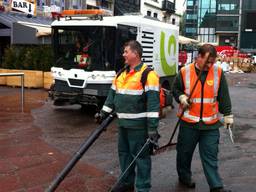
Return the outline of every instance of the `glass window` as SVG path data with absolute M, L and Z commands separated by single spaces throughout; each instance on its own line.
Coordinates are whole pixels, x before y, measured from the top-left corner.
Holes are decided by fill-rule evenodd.
M 94 27 L 65 27 L 57 29 L 58 28 L 54 29 L 54 34 L 53 36 L 54 44 L 55 65 L 66 69 L 77 68 L 81 68 L 87 71 L 98 70 L 106 70 L 110 67 L 114 67 L 114 53 L 113 48 L 115 45 L 115 28 L 109 27 Z
M 199 28 L 199 34 L 198 34 L 200 41 L 205 42 L 215 42 L 215 28 Z
M 201 9 L 200 12 L 200 17 L 203 18 L 204 17 L 207 12 L 208 14 L 208 9 Z
M 205 9 L 210 9 L 208 8 L 215 9 L 216 9 L 216 0 L 201 0 L 199 3 L 199 7 Z
M 216 13 L 216 9 L 209 9 L 209 13 Z
M 203 27 L 205 28 L 212 27 L 210 28 L 215 27 L 216 19 L 216 14 L 210 13 L 208 10 L 204 9 L 202 11 L 201 9 L 201 14 L 199 16 L 198 23 L 198 27 Z
M 235 2 L 234 1 L 230 2 L 223 2 L 223 3 L 221 2 L 219 3 L 217 9 L 218 7 L 218 12 L 221 13 L 232 13 L 230 12 L 234 13 L 238 13 L 239 7 L 239 2 Z
M 147 16 L 151 16 L 151 11 L 147 11 Z
M 186 28 L 186 32 L 189 33 L 196 33 L 196 28 Z
M 209 42 L 215 42 L 215 35 L 209 35 Z
M 216 1 L 217 0 L 211 0 L 210 8 L 216 10 L 216 3 L 217 5 Z M 216 12 L 216 11 L 215 10 L 215 12 Z
M 231 4 L 230 6 L 230 10 L 235 10 L 236 9 L 236 5 L 235 4 Z
M 195 14 L 187 14 L 186 19 L 190 19 L 195 20 L 197 19 L 197 15 Z
M 243 1 L 243 8 L 247 10 L 255 10 L 256 8 L 256 1 L 254 0 L 246 0 L 248 1 Z
M 219 10 L 229 10 L 229 5 L 227 4 L 219 4 Z
M 187 6 L 193 6 L 194 2 L 193 0 L 188 0 L 187 2 Z
M 154 12 L 153 17 L 157 18 L 158 14 L 156 12 L 155 14 Z
M 200 3 L 200 7 L 203 8 L 209 8 L 210 6 L 210 1 L 209 0 L 205 1 L 207 0 L 201 0 Z
M 216 27 L 218 31 L 237 31 L 238 29 L 239 17 L 218 17 L 217 20 Z
M 62 3 L 61 0 L 55 0 L 55 5 L 60 6 L 61 6 Z
M 175 25 L 175 18 L 172 18 L 172 24 Z
M 256 30 L 256 18 L 255 20 L 256 16 L 256 11 L 252 12 L 249 12 L 245 14 L 244 25 L 245 29 L 251 29 Z

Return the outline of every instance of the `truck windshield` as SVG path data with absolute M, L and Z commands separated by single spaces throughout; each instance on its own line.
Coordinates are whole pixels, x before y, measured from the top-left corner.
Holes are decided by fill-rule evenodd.
M 74 68 L 78 69 L 82 69 L 86 71 L 101 70 L 111 70 L 114 68 L 115 38 L 115 27 L 91 26 L 85 26 L 81 27 L 53 27 L 53 41 L 55 60 L 55 67 L 61 67 L 65 69 L 70 69 Z

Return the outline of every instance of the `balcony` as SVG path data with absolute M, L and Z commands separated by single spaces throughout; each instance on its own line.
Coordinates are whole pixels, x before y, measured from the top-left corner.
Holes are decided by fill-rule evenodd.
M 168 0 L 163 0 L 162 5 L 162 11 L 165 11 L 170 14 L 175 13 L 175 3 L 171 2 Z

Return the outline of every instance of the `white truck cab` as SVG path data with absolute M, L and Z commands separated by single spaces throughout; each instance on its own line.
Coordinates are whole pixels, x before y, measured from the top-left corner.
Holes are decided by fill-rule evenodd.
M 52 23 L 53 42 L 55 63 L 51 70 L 54 78 L 54 85 L 51 91 L 51 96 L 57 106 L 65 103 L 86 105 L 88 104 L 101 106 L 107 95 L 113 79 L 118 71 L 124 66 L 124 61 L 122 56 L 124 43 L 130 40 L 136 40 L 140 42 L 143 48 L 142 62 L 153 67 L 160 77 L 160 82 L 163 87 L 170 90 L 172 81 L 177 73 L 178 67 L 178 27 L 174 25 L 165 23 L 151 19 L 136 15 L 129 16 L 110 16 L 99 19 L 94 19 L 83 17 L 60 18 Z

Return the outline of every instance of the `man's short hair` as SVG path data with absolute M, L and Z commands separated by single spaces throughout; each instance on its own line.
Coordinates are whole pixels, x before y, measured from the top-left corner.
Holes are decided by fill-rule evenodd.
M 141 45 L 138 41 L 134 40 L 129 40 L 131 41 L 126 42 L 124 46 L 125 47 L 129 46 L 132 51 L 136 51 L 141 59 L 143 50 Z
M 205 44 L 201 46 L 198 50 L 198 54 L 200 54 L 202 56 L 204 56 L 208 51 L 210 55 L 209 56 L 209 57 L 213 57 L 216 58 L 217 56 L 217 52 L 214 46 L 210 44 Z

